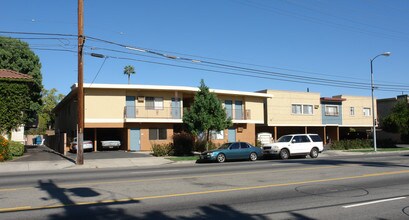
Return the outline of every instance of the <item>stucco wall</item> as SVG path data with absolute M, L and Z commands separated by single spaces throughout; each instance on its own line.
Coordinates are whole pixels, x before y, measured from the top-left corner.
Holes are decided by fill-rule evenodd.
M 345 126 L 369 126 L 369 128 L 372 124 L 372 104 L 371 97 L 359 96 L 347 96 L 344 95 L 340 96 L 336 96 L 334 97 L 344 98 L 347 100 L 342 102 L 342 110 L 343 120 L 342 125 Z M 364 116 L 363 112 L 364 108 L 369 108 L 371 113 L 369 116 Z M 355 115 L 351 115 L 350 112 L 350 107 L 354 107 L 355 111 Z M 375 102 L 375 115 L 376 113 L 376 100 Z
M 304 92 L 278 91 L 279 90 L 267 90 L 267 94 L 272 94 L 274 97 L 267 99 L 267 123 L 269 126 L 278 125 L 296 125 L 300 126 L 313 125 L 322 125 L 322 116 L 320 106 L 320 93 Z M 301 114 L 292 114 L 292 104 L 310 105 L 314 106 L 313 107 L 313 114 L 309 115 Z

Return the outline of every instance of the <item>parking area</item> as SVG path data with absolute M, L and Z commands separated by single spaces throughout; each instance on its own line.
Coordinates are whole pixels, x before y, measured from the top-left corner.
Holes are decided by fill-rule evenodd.
M 75 162 L 77 156 L 76 153 L 69 152 L 68 151 L 66 157 L 58 153 L 44 145 L 30 145 L 26 147 L 26 151 L 23 156 L 14 159 L 10 162 L 19 162 L 42 161 L 56 161 L 67 160 Z M 130 152 L 124 151 L 118 150 L 120 151 L 106 151 L 88 152 L 84 152 L 84 159 L 105 159 L 136 158 L 140 158 L 153 157 L 149 153 L 139 152 Z
M 129 158 L 148 157 L 152 157 L 149 153 L 135 152 L 130 152 L 119 150 L 111 150 L 107 151 L 88 152 L 84 152 L 84 159 L 100 159 Z M 75 160 L 77 156 L 77 153 L 67 152 L 66 156 L 70 158 Z

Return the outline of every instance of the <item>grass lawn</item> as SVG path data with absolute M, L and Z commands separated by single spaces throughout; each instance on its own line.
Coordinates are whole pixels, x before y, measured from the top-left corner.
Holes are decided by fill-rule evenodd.
M 198 160 L 199 158 L 199 156 L 174 156 L 172 157 L 167 157 L 165 158 L 173 161 L 187 161 Z
M 380 152 L 387 152 L 404 151 L 408 151 L 409 149 L 409 148 L 401 148 L 398 147 L 394 148 L 377 148 L 377 151 Z M 367 149 L 356 149 L 346 150 L 346 152 L 373 152 L 374 150 L 373 148 L 369 148 Z

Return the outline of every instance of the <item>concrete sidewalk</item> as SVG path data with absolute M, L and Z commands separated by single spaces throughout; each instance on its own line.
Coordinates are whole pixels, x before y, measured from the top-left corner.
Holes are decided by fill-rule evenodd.
M 77 165 L 73 162 L 69 160 L 51 161 L 40 161 L 6 162 L 0 163 L 0 173 L 14 172 L 25 171 L 38 171 L 61 170 L 81 169 L 104 168 L 134 167 L 153 166 L 176 163 L 172 161 L 161 157 L 150 157 L 148 158 L 129 158 L 107 159 L 93 159 L 85 160 L 83 165 Z

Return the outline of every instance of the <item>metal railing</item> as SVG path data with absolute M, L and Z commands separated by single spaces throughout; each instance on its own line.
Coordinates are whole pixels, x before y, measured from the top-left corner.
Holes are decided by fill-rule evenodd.
M 145 118 L 166 119 L 182 119 L 181 115 L 182 109 L 180 108 L 167 107 L 157 108 L 153 108 L 145 106 L 125 106 L 124 109 L 124 118 L 132 119 L 133 118 Z

